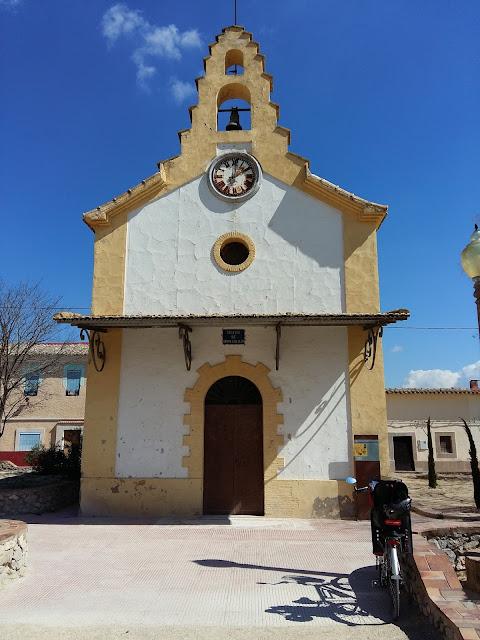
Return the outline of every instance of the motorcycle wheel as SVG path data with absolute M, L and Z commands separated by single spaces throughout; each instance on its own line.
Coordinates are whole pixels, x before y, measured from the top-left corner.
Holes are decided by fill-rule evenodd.
M 400 612 L 400 580 L 396 579 L 393 579 L 392 572 L 392 563 L 389 561 L 388 579 L 391 596 L 392 600 L 393 608 L 393 619 L 398 619 Z M 397 551 L 396 547 L 393 547 L 390 552 L 396 556 L 397 555 Z

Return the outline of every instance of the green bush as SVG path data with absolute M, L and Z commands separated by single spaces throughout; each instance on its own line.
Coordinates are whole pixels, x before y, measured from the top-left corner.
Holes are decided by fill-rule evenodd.
M 81 445 L 73 445 L 67 455 L 60 446 L 53 444 L 47 448 L 42 444 L 33 448 L 25 455 L 25 461 L 33 467 L 34 471 L 42 475 L 62 475 L 72 479 L 76 479 L 80 478 L 81 451 Z

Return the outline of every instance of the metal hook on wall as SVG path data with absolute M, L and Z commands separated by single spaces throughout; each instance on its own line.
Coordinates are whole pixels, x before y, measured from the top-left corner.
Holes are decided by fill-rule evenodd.
M 189 332 L 192 332 L 192 328 L 183 324 L 179 324 L 179 338 L 183 340 L 183 345 L 185 361 L 187 371 L 191 371 L 192 354 L 192 350 L 191 343 L 189 337 Z
M 106 352 L 104 343 L 101 339 L 99 330 L 88 331 L 87 329 L 82 328 L 80 331 L 80 339 L 83 340 L 88 339 L 89 343 L 89 349 L 92 361 L 97 372 L 101 372 L 105 365 Z M 106 332 L 105 330 L 101 332 Z
M 377 344 L 378 338 L 381 338 L 383 334 L 383 327 L 373 327 L 369 329 L 367 338 L 365 342 L 364 349 L 364 361 L 366 366 L 368 370 L 373 370 L 375 364 L 377 349 Z M 371 364 L 369 364 L 370 358 L 371 360 Z

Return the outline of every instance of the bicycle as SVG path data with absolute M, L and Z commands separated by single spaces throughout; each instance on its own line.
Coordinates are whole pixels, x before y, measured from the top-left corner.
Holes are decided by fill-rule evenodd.
M 397 619 L 400 613 L 400 590 L 403 585 L 403 581 L 399 553 L 408 554 L 412 552 L 412 544 L 410 518 L 411 498 L 408 497 L 408 491 L 404 483 L 396 481 L 371 481 L 367 486 L 359 488 L 354 487 L 356 493 L 369 491 L 372 508 L 371 520 L 372 524 L 372 540 L 376 557 L 376 566 L 379 576 L 379 582 L 382 587 L 389 586 L 393 607 L 393 619 Z M 348 484 L 356 484 L 356 478 L 347 478 Z

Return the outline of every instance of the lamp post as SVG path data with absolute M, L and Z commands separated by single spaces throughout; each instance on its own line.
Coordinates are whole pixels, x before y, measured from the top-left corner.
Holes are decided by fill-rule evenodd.
M 475 223 L 475 230 L 471 236 L 471 241 L 462 252 L 461 257 L 463 269 L 466 273 L 474 282 L 474 296 L 476 300 L 478 325 L 480 330 L 480 231 Z

